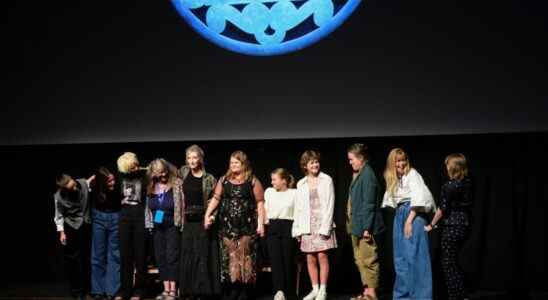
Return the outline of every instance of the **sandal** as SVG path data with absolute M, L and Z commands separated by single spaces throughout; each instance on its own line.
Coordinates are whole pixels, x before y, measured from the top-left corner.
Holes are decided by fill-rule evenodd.
M 155 300 L 163 300 L 167 297 L 169 293 L 166 291 L 163 292 L 156 297 Z
M 170 291 L 166 297 L 163 299 L 168 300 L 175 300 L 177 296 L 176 291 Z

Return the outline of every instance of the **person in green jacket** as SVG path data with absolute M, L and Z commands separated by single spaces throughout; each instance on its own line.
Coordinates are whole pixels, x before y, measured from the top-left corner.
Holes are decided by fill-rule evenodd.
M 378 286 L 379 276 L 379 264 L 375 236 L 384 230 L 384 223 L 379 208 L 378 201 L 381 195 L 380 187 L 376 177 L 372 169 L 368 163 L 368 158 L 367 147 L 362 144 L 352 144 L 347 151 L 348 159 L 353 171 L 353 178 L 349 188 L 349 198 L 347 204 L 347 231 L 351 236 L 355 262 L 358 268 L 363 286 L 363 291 L 358 295 L 350 299 L 377 299 L 376 290 Z

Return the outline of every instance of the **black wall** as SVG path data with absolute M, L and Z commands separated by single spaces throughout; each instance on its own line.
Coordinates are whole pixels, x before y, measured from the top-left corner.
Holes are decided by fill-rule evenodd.
M 37 144 L 246 139 L 416 135 L 437 134 L 515 132 L 548 130 L 548 121 L 544 116 L 548 110 L 547 89 L 546 1 L 522 0 L 483 1 L 429 0 L 419 1 L 397 0 L 366 0 L 344 25 L 318 44 L 296 53 L 278 57 L 250 57 L 229 52 L 210 43 L 191 30 L 168 1 L 61 1 L 6 1 L 1 4 L 7 13 L 3 45 L 7 82 L 0 112 L 0 144 Z
M 523 290 L 544 290 L 548 267 L 546 259 L 548 228 L 545 216 L 548 186 L 542 181 L 548 165 L 546 160 L 548 133 L 540 133 L 366 138 L 199 142 L 206 152 L 206 168 L 217 177 L 225 173 L 230 152 L 239 149 L 246 151 L 251 158 L 256 174 L 266 186 L 270 185 L 269 174 L 275 167 L 287 167 L 298 178 L 302 176 L 298 166 L 299 155 L 306 149 L 320 150 L 322 169 L 334 178 L 336 190 L 336 205 L 335 218 L 340 248 L 332 254 L 333 270 L 329 290 L 355 292 L 359 285 L 359 276 L 353 264 L 352 254 L 344 229 L 344 217 L 348 185 L 352 176 L 346 158 L 346 147 L 355 142 L 365 142 L 371 150 L 371 164 L 381 182 L 386 157 L 390 149 L 397 146 L 402 147 L 409 152 L 412 163 L 422 175 L 436 197 L 443 182 L 442 168 L 445 155 L 454 152 L 462 152 L 469 158 L 471 175 L 476 183 L 473 232 L 461 258 L 473 290 L 520 290 L 520 299 L 526 299 Z M 57 172 L 65 171 L 75 176 L 88 177 L 97 165 L 108 165 L 113 171 L 116 159 L 123 151 L 135 151 L 144 164 L 157 157 L 163 157 L 178 165 L 184 162 L 184 150 L 191 142 L 165 142 L 155 143 L 90 144 L 43 146 L 6 146 L 0 148 L 3 168 L 2 219 L 3 242 L 1 248 L 3 284 L 58 283 L 63 281 L 60 246 L 53 221 L 53 194 L 55 190 L 54 178 Z M 381 257 L 384 291 L 391 290 L 392 267 L 391 230 L 381 239 Z M 439 239 L 434 233 L 431 237 L 436 286 L 443 284 L 438 263 Z M 389 209 L 383 213 L 390 230 L 393 214 Z

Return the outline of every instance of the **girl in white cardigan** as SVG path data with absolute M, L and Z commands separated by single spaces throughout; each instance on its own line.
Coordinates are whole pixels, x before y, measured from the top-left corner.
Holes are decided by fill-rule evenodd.
M 313 289 L 303 300 L 325 300 L 327 296 L 326 287 L 329 274 L 329 264 L 327 251 L 337 247 L 333 221 L 334 203 L 334 186 L 331 177 L 320 171 L 319 153 L 310 150 L 304 152 L 300 160 L 301 167 L 306 176 L 299 181 L 297 185 L 297 197 L 294 212 L 294 221 L 292 231 L 292 235 L 300 240 L 300 248 L 302 252 L 306 253 L 308 271 Z

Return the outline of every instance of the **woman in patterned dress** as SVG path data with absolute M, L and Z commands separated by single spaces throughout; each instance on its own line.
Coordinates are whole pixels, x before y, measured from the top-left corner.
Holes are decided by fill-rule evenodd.
M 213 197 L 210 201 L 204 219 L 204 226 L 207 230 L 211 226 L 214 219 L 211 214 L 219 205 L 218 221 L 221 244 L 221 279 L 225 287 L 223 298 L 228 299 L 249 299 L 249 288 L 256 282 L 257 275 L 256 271 L 257 236 L 264 236 L 264 192 L 261 182 L 253 175 L 247 155 L 241 151 L 237 151 L 231 154 L 229 168 L 225 176 L 220 179 L 216 186 Z

